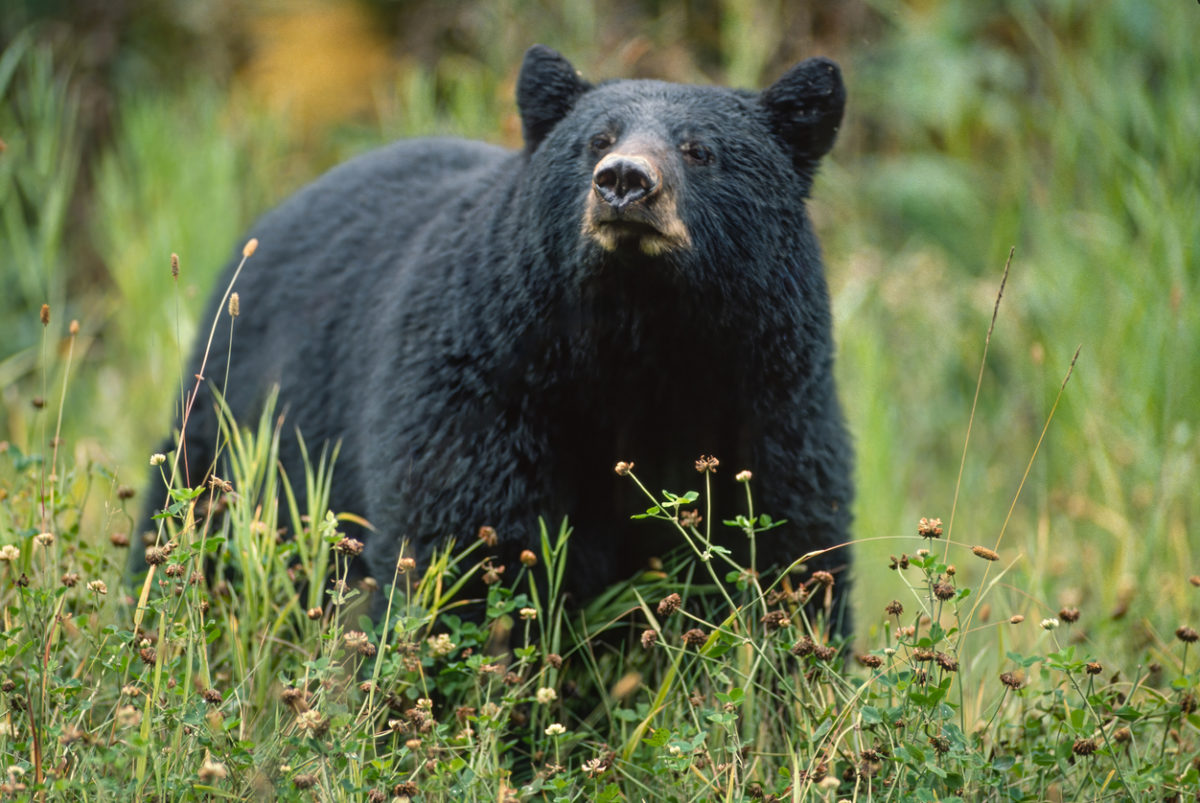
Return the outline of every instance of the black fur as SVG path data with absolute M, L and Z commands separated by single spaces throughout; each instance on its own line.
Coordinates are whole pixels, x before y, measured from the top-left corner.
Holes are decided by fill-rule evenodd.
M 760 564 L 786 564 L 806 551 L 847 541 L 852 494 L 851 449 L 834 390 L 830 306 L 820 255 L 804 206 L 818 161 L 833 143 L 845 97 L 837 67 L 827 60 L 806 60 L 763 94 L 651 81 L 614 81 L 591 87 L 555 52 L 536 46 L 527 54 L 518 85 L 527 148 L 517 153 L 475 142 L 435 139 L 396 143 L 339 166 L 262 218 L 250 231 L 260 244 L 238 282 L 242 310 L 233 338 L 227 399 L 240 421 L 252 421 L 273 383 L 278 383 L 289 430 L 298 426 L 310 446 L 341 440 L 331 507 L 364 515 L 377 529 L 366 536 L 365 569 L 383 585 L 390 582 L 402 538 L 412 540 L 419 559 L 448 535 L 471 539 L 481 524 L 499 533 L 498 562 L 514 567 L 519 551 L 535 544 L 539 515 L 554 527 L 566 514 L 574 525 L 567 588 L 583 599 L 624 578 L 675 542 L 663 524 L 628 518 L 646 505 L 628 480 L 613 475 L 616 460 L 632 460 L 651 487 L 680 491 L 704 485 L 691 464 L 702 452 L 720 457 L 715 512 L 729 516 L 742 509 L 735 471 L 752 469 L 758 508 L 789 523 L 760 537 Z M 637 231 L 608 251 L 583 226 L 595 165 L 606 142 L 644 154 L 662 173 L 664 187 L 654 200 L 685 227 L 691 244 L 652 256 L 638 247 Z M 209 468 L 217 421 L 206 391 L 195 406 L 187 434 L 189 474 L 195 483 Z M 222 377 L 229 330 L 219 325 L 206 376 Z M 284 439 L 282 458 L 294 473 L 300 461 L 294 438 Z M 844 569 L 850 553 L 842 549 L 817 566 Z M 728 529 L 731 547 L 744 538 Z

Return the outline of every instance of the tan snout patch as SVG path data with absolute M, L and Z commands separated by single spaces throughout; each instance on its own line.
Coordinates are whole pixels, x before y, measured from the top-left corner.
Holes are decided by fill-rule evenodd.
M 614 252 L 621 248 L 635 247 L 647 256 L 659 256 L 670 252 L 691 249 L 692 241 L 687 227 L 679 216 L 676 196 L 671 187 L 663 186 L 645 199 L 636 202 L 616 213 L 600 196 L 594 185 L 589 191 L 582 226 L 582 233 L 607 251 Z

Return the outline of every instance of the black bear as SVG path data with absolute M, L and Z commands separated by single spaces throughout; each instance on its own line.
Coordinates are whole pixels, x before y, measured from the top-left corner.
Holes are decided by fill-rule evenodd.
M 227 327 L 217 327 L 206 372 L 209 380 L 228 374 L 227 401 L 238 420 L 251 422 L 276 384 L 288 431 L 298 427 L 309 445 L 342 442 L 330 508 L 366 517 L 365 571 L 385 587 L 391 582 L 402 541 L 408 540 L 418 561 L 447 536 L 469 537 L 486 524 L 498 533 L 497 563 L 514 565 L 521 550 L 535 545 L 539 515 L 553 527 L 566 515 L 573 525 L 565 588 L 584 599 L 631 574 L 673 544 L 670 527 L 629 518 L 648 504 L 613 469 L 618 460 L 635 461 L 639 475 L 675 492 L 703 486 L 693 466 L 700 453 L 719 457 L 714 514 L 738 511 L 737 469 L 753 470 L 756 506 L 788 523 L 759 537 L 759 564 L 785 565 L 806 552 L 847 541 L 852 493 L 851 449 L 834 387 L 830 304 L 819 249 L 804 207 L 818 163 L 834 143 L 846 98 L 838 67 L 824 58 L 803 61 L 762 93 L 643 80 L 588 83 L 559 53 L 536 45 L 526 53 L 516 89 L 525 145 L 518 153 L 478 142 L 432 139 L 396 143 L 355 159 L 330 172 L 260 219 L 250 233 L 260 244 L 237 281 L 242 310 L 231 343 Z M 185 434 L 189 475 L 194 483 L 211 469 L 217 419 L 206 388 L 196 403 Z M 834 571 L 844 591 L 849 551 L 840 549 L 809 565 Z M 285 437 L 281 460 L 293 473 L 301 462 L 296 441 Z M 718 527 L 731 548 L 744 539 L 736 530 Z M 208 314 L 219 314 L 220 291 Z

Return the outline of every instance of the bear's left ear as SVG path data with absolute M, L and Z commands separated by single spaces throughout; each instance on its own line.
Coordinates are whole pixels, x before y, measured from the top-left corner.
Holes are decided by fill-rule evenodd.
M 578 97 L 592 87 L 565 58 L 555 51 L 543 45 L 534 45 L 526 52 L 517 83 L 517 102 L 522 120 L 524 138 L 527 152 L 532 152 L 549 133 L 568 113 Z
M 761 93 L 760 100 L 770 116 L 773 131 L 791 151 L 797 168 L 808 169 L 831 149 L 842 119 L 846 95 L 839 68 L 833 61 L 823 58 L 811 58 L 795 66 L 773 85 Z

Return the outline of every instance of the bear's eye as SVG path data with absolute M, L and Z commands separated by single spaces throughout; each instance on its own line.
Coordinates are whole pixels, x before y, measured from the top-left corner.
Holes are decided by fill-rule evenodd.
M 684 143 L 679 147 L 684 157 L 689 163 L 697 165 L 710 165 L 714 160 L 714 154 L 708 147 L 700 143 L 688 141 Z
M 614 145 L 612 137 L 607 134 L 597 134 L 590 139 L 589 146 L 592 151 L 596 153 L 603 153 L 611 148 Z

